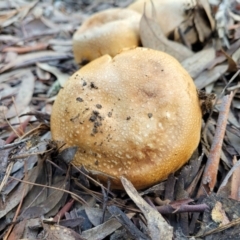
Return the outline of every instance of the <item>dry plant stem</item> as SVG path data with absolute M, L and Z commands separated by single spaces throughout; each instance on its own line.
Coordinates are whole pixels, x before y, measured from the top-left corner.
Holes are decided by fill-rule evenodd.
M 97 185 L 104 189 L 114 197 L 115 197 L 115 194 L 114 194 L 105 187 L 100 183 L 91 177 L 86 174 L 82 171 L 81 170 L 80 168 L 75 165 L 76 164 L 71 163 L 74 167 L 75 168 L 91 181 L 95 183 Z
M 15 132 L 11 134 L 6 141 L 6 144 L 13 142 L 18 136 L 19 139 L 22 134 L 23 136 L 24 131 L 26 128 L 31 118 L 32 117 L 28 117 L 24 122 L 20 124 L 21 125 L 17 128 L 18 129 L 13 131 Z
M 2 146 L 0 146 L 0 151 L 3 150 L 15 147 L 22 143 L 29 141 L 31 138 L 27 138 L 27 139 L 20 140 L 20 141 L 9 144 L 6 144 Z
M 174 214 L 188 212 L 204 212 L 209 207 L 205 204 L 199 204 L 197 205 L 183 205 L 181 206 L 177 209 L 173 208 L 171 205 L 157 206 L 156 207 L 159 213 L 164 214 Z
M 48 46 L 48 44 L 42 43 L 38 43 L 33 46 L 17 47 L 8 47 L 3 50 L 3 52 L 16 52 L 20 54 L 25 53 L 31 52 L 34 51 L 45 50 Z
M 240 218 L 237 218 L 237 219 L 230 222 L 226 224 L 215 229 L 209 231 L 204 234 L 195 236 L 196 237 L 204 237 L 209 235 L 212 234 L 216 233 L 221 232 L 229 228 L 240 224 Z
M 204 171 L 204 167 L 202 167 L 198 172 L 196 176 L 192 182 L 191 183 L 186 190 L 186 192 L 189 194 L 190 198 L 193 194 L 196 188 L 196 187 L 200 180 L 203 172 Z
M 77 179 L 74 179 L 74 183 L 79 187 L 84 190 L 84 192 L 90 195 L 94 198 L 100 202 L 102 201 L 102 194 L 98 192 L 93 191 L 83 185 L 79 182 L 78 183 Z
M 42 130 L 47 130 L 45 131 L 49 130 L 49 126 L 43 123 L 42 123 L 37 126 L 37 127 L 30 130 L 28 132 L 21 136 L 21 139 L 25 138 L 29 136 L 33 136 L 32 135 L 37 133 Z
M 22 159 L 26 158 L 30 156 L 36 155 L 40 155 L 48 153 L 54 150 L 53 149 L 53 148 L 50 149 L 45 151 L 39 152 L 30 153 L 14 156 L 9 159 L 11 160 Z
M 150 199 L 147 195 L 144 199 L 151 207 L 157 210 L 156 206 L 154 204 L 151 199 Z
M 9 177 L 9 178 L 17 181 L 25 183 L 36 186 L 44 187 L 56 190 L 62 191 L 71 195 L 75 197 L 75 199 L 81 203 L 82 204 L 84 204 L 88 206 L 88 203 L 83 199 L 76 194 L 67 190 L 54 187 L 40 184 L 30 182 L 23 180 L 10 176 Z
M 62 219 L 64 216 L 66 212 L 68 212 L 73 205 L 75 200 L 74 199 L 70 199 L 72 200 L 68 201 L 67 205 L 66 203 L 65 205 L 58 213 L 53 219 L 53 221 L 59 223 L 60 219 Z
M 13 167 L 14 163 L 13 161 L 9 163 L 7 167 L 6 172 L 2 181 L 1 182 L 0 187 L 0 191 L 1 193 L 3 188 L 7 182 Z
M 233 93 L 231 91 L 230 95 L 224 96 L 220 107 L 219 115 L 217 123 L 216 131 L 208 158 L 206 166 L 204 171 L 201 186 L 201 190 L 204 186 L 203 187 L 204 184 L 207 188 L 207 192 L 212 192 L 216 183 L 218 168 L 222 146 L 223 140 L 225 133 L 227 123 L 228 115 L 231 103 L 233 97 Z
M 84 186 L 75 179 L 74 178 L 74 183 L 79 187 L 83 189 L 85 192 L 86 193 L 90 195 L 96 199 L 97 201 L 102 202 L 103 202 L 103 194 L 99 193 L 100 192 L 95 192 L 91 190 Z M 130 211 L 135 212 L 139 212 L 137 213 L 142 212 L 136 208 L 129 207 L 125 205 L 118 201 L 118 199 L 117 199 L 113 196 L 115 198 L 110 199 L 109 202 L 111 204 L 113 204 L 119 207 L 119 208 L 123 208 Z

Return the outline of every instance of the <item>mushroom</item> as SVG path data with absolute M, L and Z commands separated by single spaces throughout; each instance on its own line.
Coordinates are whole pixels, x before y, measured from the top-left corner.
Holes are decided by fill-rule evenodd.
M 75 33 L 73 37 L 73 51 L 75 60 L 78 64 L 84 61 L 90 61 L 103 55 L 108 54 L 111 56 L 114 56 L 119 53 L 124 49 L 131 48 L 138 46 L 140 41 L 139 30 L 139 24 L 141 15 L 135 11 L 128 9 L 123 9 L 117 8 L 115 9 L 110 9 L 97 13 L 93 15 L 85 21 Z
M 131 181 L 138 190 L 157 183 L 167 178 L 169 174 L 178 170 L 182 165 L 186 163 L 198 145 L 200 137 L 201 121 L 202 116 L 197 91 L 193 81 L 190 76 L 177 60 L 163 52 L 145 48 L 137 48 L 121 52 L 113 58 L 109 55 L 105 55 L 91 62 L 72 75 L 58 95 L 53 107 L 51 118 L 51 129 L 53 139 L 61 143 L 65 143 L 64 148 L 75 146 L 79 147 L 72 163 L 78 166 L 82 165 L 103 182 L 111 178 L 112 187 L 117 189 L 122 188 L 120 177 L 124 176 Z

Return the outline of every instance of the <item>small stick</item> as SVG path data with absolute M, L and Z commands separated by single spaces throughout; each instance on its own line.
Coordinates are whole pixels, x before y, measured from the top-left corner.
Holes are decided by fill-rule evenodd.
M 207 186 L 207 192 L 212 192 L 216 183 L 218 169 L 223 140 L 225 133 L 228 117 L 228 115 L 231 103 L 233 97 L 233 93 L 231 91 L 230 95 L 224 96 L 220 107 L 219 115 L 217 123 L 216 131 L 211 148 L 208 158 L 207 162 L 203 175 L 201 186 L 201 188 L 202 188 L 204 184 L 206 188 Z
M 171 206 L 172 205 L 156 206 L 156 208 L 160 214 L 174 214 L 188 212 L 203 212 L 208 209 L 209 209 L 208 205 L 204 204 L 190 205 L 185 204 L 187 205 L 183 205 L 176 209 Z
M 43 50 L 47 49 L 48 45 L 48 44 L 43 43 L 39 43 L 32 46 L 18 47 L 5 47 L 7 48 L 3 49 L 3 52 L 18 52 L 16 53 L 20 54 L 36 51 Z
M 58 222 L 59 224 L 60 219 L 62 219 L 64 217 L 65 213 L 69 211 L 73 205 L 75 201 L 74 199 L 70 199 L 64 206 L 57 214 L 53 219 L 54 222 Z

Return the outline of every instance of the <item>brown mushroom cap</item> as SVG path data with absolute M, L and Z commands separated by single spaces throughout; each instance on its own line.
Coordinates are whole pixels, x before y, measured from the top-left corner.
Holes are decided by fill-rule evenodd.
M 69 78 L 65 86 L 58 95 L 53 108 L 51 119 L 52 138 L 66 143 L 65 148 L 72 146 L 79 146 L 78 150 L 73 161 L 76 165 L 84 165 L 86 169 L 98 172 L 99 179 L 106 181 L 105 175 L 113 177 L 111 185 L 115 188 L 121 188 L 121 184 L 119 179 L 121 175 L 127 177 L 137 189 L 147 187 L 167 178 L 169 174 L 174 172 L 187 162 L 199 143 L 201 123 L 201 112 L 196 88 L 190 76 L 176 60 L 168 54 L 154 50 L 143 48 L 138 48 L 117 54 L 113 59 L 108 55 L 103 56 L 86 65 Z
M 135 11 L 128 9 L 123 9 L 118 8 L 114 9 L 110 9 L 97 13 L 93 15 L 85 21 L 75 33 L 73 37 L 73 50 L 75 61 L 79 63 L 85 60 L 90 61 L 103 55 L 108 54 L 111 56 L 114 56 L 119 53 L 124 49 L 128 48 L 132 48 L 138 46 L 140 41 L 139 32 L 139 24 L 141 15 Z

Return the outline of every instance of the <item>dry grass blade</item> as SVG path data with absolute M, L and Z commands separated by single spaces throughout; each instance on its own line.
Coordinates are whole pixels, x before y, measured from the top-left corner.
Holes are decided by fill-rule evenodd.
M 215 186 L 217 177 L 218 167 L 220 159 L 221 149 L 222 151 L 222 145 L 227 123 L 228 115 L 231 103 L 233 97 L 233 93 L 231 91 L 231 94 L 223 97 L 222 103 L 220 108 L 216 131 L 208 159 L 204 172 L 202 179 L 202 185 L 206 185 L 208 191 L 212 192 Z
M 121 181 L 123 185 L 124 188 L 129 196 L 141 210 L 147 220 L 148 226 L 149 234 L 152 240 L 159 240 L 159 235 L 163 239 L 168 240 L 172 240 L 173 234 L 173 229 L 166 221 L 157 210 L 153 208 L 141 197 L 133 186 L 131 182 L 129 182 L 126 178 L 122 177 L 121 176 Z

